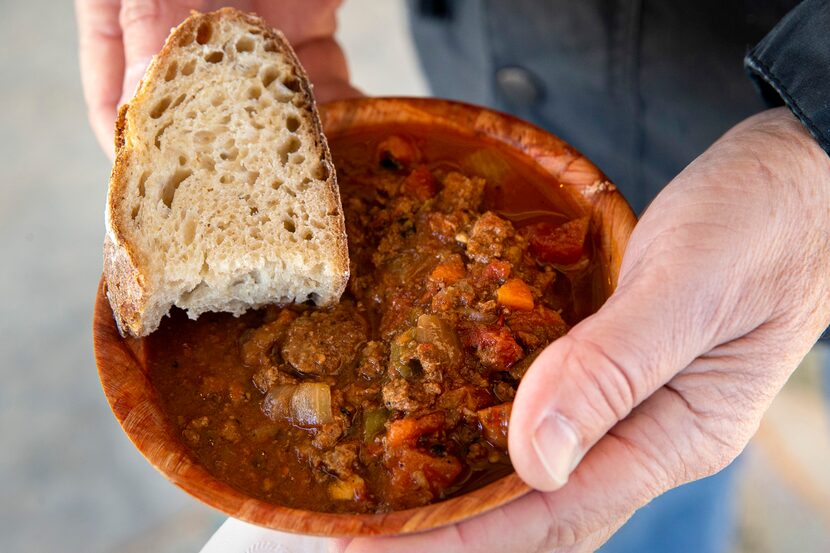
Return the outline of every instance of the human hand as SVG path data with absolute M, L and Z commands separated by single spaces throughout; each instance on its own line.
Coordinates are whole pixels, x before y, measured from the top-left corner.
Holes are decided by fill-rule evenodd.
M 520 477 L 537 490 L 497 510 L 459 524 L 415 536 L 335 541 L 332 549 L 350 553 L 443 551 L 501 552 L 586 551 L 597 549 L 640 507 L 664 491 L 718 471 L 732 461 L 746 445 L 771 401 L 830 320 L 830 159 L 787 110 L 780 108 L 752 117 L 730 131 L 668 185 L 646 212 L 632 234 L 622 266 L 617 290 L 597 314 L 583 321 L 541 353 L 521 382 L 511 416 L 509 439 L 510 457 Z
M 153 55 L 160 50 L 171 28 L 182 22 L 189 14 L 190 10 L 211 11 L 223 6 L 232 6 L 244 11 L 256 13 L 285 34 L 304 66 L 314 86 L 316 100 L 321 102 L 361 94 L 350 85 L 346 61 L 342 51 L 333 36 L 336 28 L 336 12 L 341 0 L 240 0 L 225 2 L 218 0 L 76 0 L 76 14 L 79 31 L 79 50 L 82 81 L 90 124 L 101 146 L 110 158 L 114 157 L 114 123 L 118 106 L 130 100 Z

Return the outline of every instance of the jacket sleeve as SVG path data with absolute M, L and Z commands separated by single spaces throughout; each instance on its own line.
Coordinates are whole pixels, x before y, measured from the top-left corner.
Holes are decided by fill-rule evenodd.
M 745 56 L 744 65 L 767 103 L 772 106 L 786 105 L 805 126 L 825 151 L 830 155 L 830 0 L 805 0 L 792 10 Z

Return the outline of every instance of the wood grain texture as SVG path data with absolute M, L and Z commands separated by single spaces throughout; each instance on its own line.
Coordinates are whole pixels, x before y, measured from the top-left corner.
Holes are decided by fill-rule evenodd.
M 328 536 L 378 535 L 417 532 L 457 522 L 505 504 L 529 492 L 528 488 L 514 473 L 465 495 L 427 506 L 384 514 L 336 514 L 304 511 L 276 505 L 252 498 L 217 480 L 191 458 L 172 425 L 168 424 L 155 392 L 146 375 L 143 341 L 119 335 L 105 292 L 105 281 L 101 279 L 94 309 L 93 334 L 95 355 L 102 386 L 114 414 L 133 443 L 149 462 L 172 482 L 199 500 L 229 515 L 252 523 L 285 531 Z M 444 138 L 455 136 L 485 142 L 492 147 L 512 151 L 551 175 L 551 185 L 567 190 L 568 196 L 583 212 L 591 214 L 595 253 L 600 263 L 606 297 L 615 287 L 625 246 L 636 221 L 631 209 L 616 189 L 592 163 L 561 140 L 532 125 L 509 116 L 475 106 L 432 99 L 375 98 L 340 101 L 322 106 L 320 110 L 326 135 L 332 138 L 348 132 L 383 128 L 398 132 L 408 124 L 427 124 Z

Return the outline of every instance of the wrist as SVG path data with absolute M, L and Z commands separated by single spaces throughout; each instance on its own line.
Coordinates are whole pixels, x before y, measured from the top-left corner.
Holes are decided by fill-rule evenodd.
M 764 171 L 783 179 L 800 188 L 814 188 L 817 193 L 827 199 L 830 198 L 830 157 L 796 117 L 785 106 L 764 111 L 748 118 L 725 134 L 723 140 L 734 140 L 748 148 L 749 153 L 756 156 Z
M 797 296 L 801 300 L 787 306 L 788 302 L 781 302 L 779 314 L 784 314 L 786 319 L 807 328 L 817 324 L 822 328 L 827 325 L 828 304 L 825 299 L 830 288 L 826 267 L 830 259 L 830 164 L 830 157 L 797 118 L 785 107 L 768 110 L 749 118 L 728 132 L 723 140 L 736 141 L 738 156 L 755 158 L 755 172 L 748 173 L 745 181 L 748 186 L 743 189 L 746 199 L 761 197 L 765 218 L 757 220 L 757 243 L 765 246 L 760 260 L 766 267 L 757 267 L 759 274 L 766 272 L 780 284 L 785 283 L 785 293 Z M 805 311 L 804 305 L 825 307 Z
M 787 109 L 773 109 L 751 117 L 734 127 L 676 177 L 658 196 L 638 223 L 627 248 L 620 276 L 621 288 L 637 273 L 637 267 L 662 262 L 654 259 L 675 251 L 676 263 L 708 267 L 706 272 L 686 272 L 684 278 L 700 294 L 707 293 L 705 304 L 719 307 L 713 318 L 730 312 L 730 337 L 738 336 L 780 315 L 802 320 L 804 313 L 793 314 L 793 310 L 816 304 L 825 290 L 830 292 L 830 275 L 826 270 L 830 255 L 830 159 Z M 791 297 L 800 297 L 798 302 L 784 300 Z

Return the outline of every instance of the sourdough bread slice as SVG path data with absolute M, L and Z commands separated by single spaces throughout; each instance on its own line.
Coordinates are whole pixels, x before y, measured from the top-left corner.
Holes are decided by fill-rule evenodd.
M 121 332 L 141 337 L 156 329 L 173 304 L 184 309 L 192 319 L 207 311 L 227 311 L 238 315 L 249 308 L 271 303 L 312 301 L 320 306 L 338 301 L 346 285 L 349 271 L 345 226 L 334 169 L 305 72 L 283 35 L 255 16 L 226 8 L 207 14 L 194 13 L 171 33 L 160 53 L 155 57 L 131 102 L 121 108 L 116 126 L 116 158 L 108 190 L 104 266 L 107 294 Z

